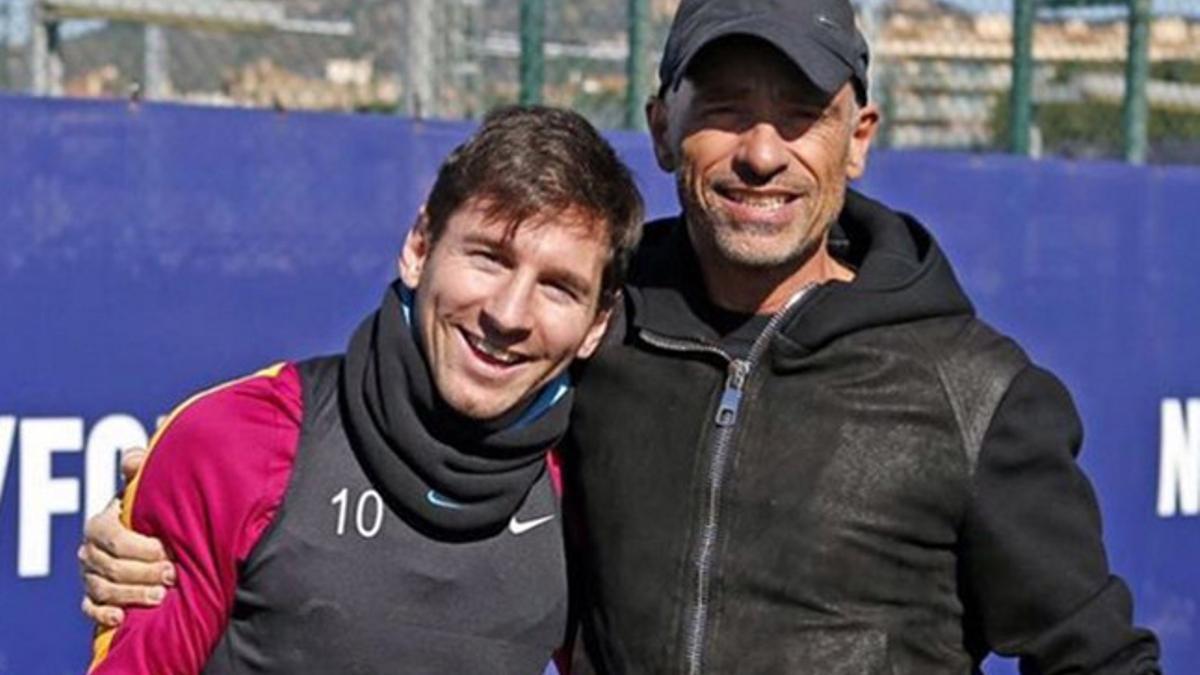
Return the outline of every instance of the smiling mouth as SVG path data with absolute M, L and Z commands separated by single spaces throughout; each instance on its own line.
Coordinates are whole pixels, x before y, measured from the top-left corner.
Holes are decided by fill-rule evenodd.
M 776 190 L 766 191 L 749 190 L 716 186 L 715 190 L 722 198 L 746 208 L 767 211 L 776 210 L 798 199 L 800 195 L 793 192 L 781 192 Z
M 511 367 L 529 360 L 527 356 L 508 350 L 491 342 L 485 338 L 476 336 L 464 330 L 460 329 L 465 341 L 478 358 L 491 365 Z

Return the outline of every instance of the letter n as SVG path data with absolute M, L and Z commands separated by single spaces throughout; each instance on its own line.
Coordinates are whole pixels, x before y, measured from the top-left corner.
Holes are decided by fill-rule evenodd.
M 1188 517 L 1200 514 L 1200 399 L 1188 399 L 1185 417 L 1183 400 L 1178 399 L 1163 399 L 1161 406 L 1161 430 L 1159 483 L 1157 512 L 1160 517 L 1171 517 L 1179 513 Z

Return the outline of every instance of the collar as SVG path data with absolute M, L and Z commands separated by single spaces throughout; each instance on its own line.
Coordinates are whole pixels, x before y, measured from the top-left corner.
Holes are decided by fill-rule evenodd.
M 830 242 L 839 258 L 857 270 L 853 282 L 828 282 L 810 293 L 779 331 L 785 338 L 803 351 L 814 351 L 840 336 L 870 327 L 951 314 L 973 314 L 973 309 L 931 234 L 912 217 L 895 211 L 850 189 L 834 227 Z M 648 224 L 642 248 L 636 258 L 628 289 L 631 311 L 630 326 L 672 337 L 714 343 L 718 336 L 701 320 L 703 303 L 708 301 L 698 262 L 689 240 L 682 215 Z

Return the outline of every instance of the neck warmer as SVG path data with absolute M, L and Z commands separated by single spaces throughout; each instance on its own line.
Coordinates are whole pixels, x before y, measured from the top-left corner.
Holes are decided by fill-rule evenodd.
M 509 412 L 497 419 L 482 421 L 468 418 L 451 409 L 437 393 L 417 336 L 407 321 L 406 290 L 398 281 L 388 290 L 378 311 L 366 318 L 353 335 L 343 363 L 341 390 L 347 428 L 355 451 L 385 499 L 416 527 L 444 535 L 468 535 L 499 531 L 506 523 L 544 469 L 544 455 L 566 431 L 573 393 L 558 380 L 538 395 L 532 405 Z

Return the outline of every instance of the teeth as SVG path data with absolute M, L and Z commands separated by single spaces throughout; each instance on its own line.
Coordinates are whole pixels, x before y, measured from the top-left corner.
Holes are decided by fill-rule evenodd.
M 734 193 L 732 196 L 734 200 L 741 204 L 760 209 L 773 209 L 783 206 L 787 201 L 786 197 L 780 196 L 766 196 Z
M 511 365 L 516 363 L 521 359 L 520 355 L 514 354 L 500 347 L 493 345 L 484 338 L 480 338 L 467 334 L 467 340 L 474 348 L 490 357 L 507 365 Z

